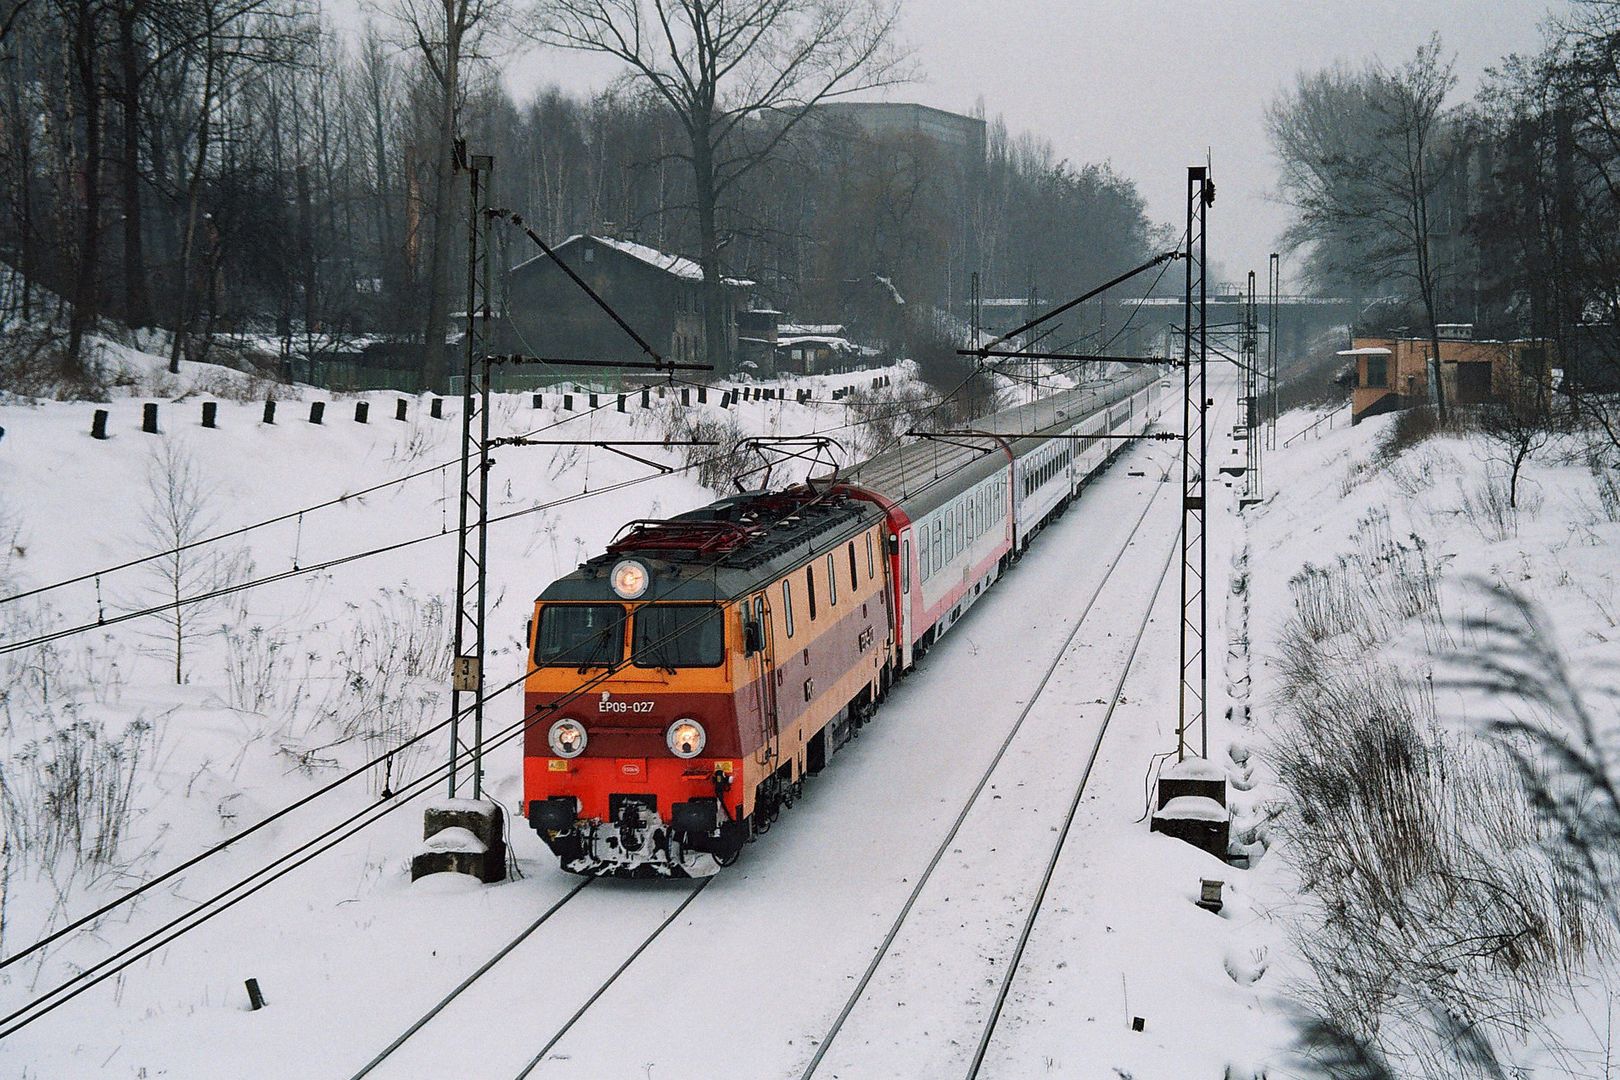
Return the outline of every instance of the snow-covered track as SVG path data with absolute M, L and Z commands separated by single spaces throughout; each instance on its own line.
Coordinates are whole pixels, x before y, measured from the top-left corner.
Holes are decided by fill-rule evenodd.
M 910 962 L 895 945 L 902 935 L 943 937 L 954 933 L 953 926 L 937 925 L 939 910 L 924 914 L 917 904 L 925 892 L 942 893 L 962 887 L 964 880 L 948 885 L 947 856 L 972 818 L 989 821 L 998 815 L 984 795 L 996 777 L 1017 779 L 1018 766 L 1003 766 L 1003 760 L 1031 718 L 1043 705 L 1054 711 L 1047 690 L 1059 672 L 1076 667 L 1075 647 L 1085 629 L 1098 636 L 1119 624 L 1122 606 L 1140 614 L 1117 649 L 1119 657 L 1106 698 L 1098 695 L 1094 704 L 1104 706 L 1080 770 L 1067 783 L 1064 815 L 1051 826 L 1055 839 L 1044 849 L 1044 865 L 1026 856 L 1014 878 L 1036 884 L 1015 939 L 985 955 L 998 974 L 996 991 L 982 1020 L 976 1021 L 965 1041 L 974 1047 L 971 1059 L 963 1063 L 963 1075 L 972 1080 L 980 1075 L 1059 861 L 1068 845 L 1071 827 L 1090 786 L 1091 777 L 1116 709 L 1124 700 L 1125 684 L 1153 620 L 1164 585 L 1175 568 L 1180 533 L 1147 527 L 1160 487 L 1147 501 L 995 754 L 962 804 L 952 825 L 919 876 L 835 1020 L 817 1042 L 815 1052 L 798 1076 L 805 1080 L 821 1075 L 868 1075 L 848 1050 L 827 1062 L 835 1043 L 853 1017 L 874 1031 L 887 1026 L 875 1018 L 886 1008 L 867 992 L 876 978 L 893 978 L 897 987 L 906 985 L 907 976 L 888 969 L 904 969 Z M 1150 563 L 1141 557 L 1126 559 L 1140 540 L 1163 536 L 1165 556 Z M 932 1015 L 935 1023 L 948 1029 L 953 1022 L 922 1007 L 905 1012 Z M 930 1034 L 932 1042 L 958 1044 L 958 1039 L 943 1039 L 937 1027 Z M 1210 411 L 1212 428 L 1221 406 Z M 1117 595 L 1122 588 L 1131 592 L 1130 600 Z M 998 812 L 1003 819 L 1014 812 L 1004 808 Z M 1105 591 L 1115 594 L 1105 601 Z
M 1044 905 L 1047 893 L 1095 765 L 1111 720 L 1122 698 L 1125 682 L 1133 666 L 1165 582 L 1168 578 L 1178 546 L 1172 543 L 1151 599 L 1144 609 L 1125 662 L 1112 689 L 1107 708 L 1066 812 L 1062 826 L 1052 847 L 1034 898 L 1028 909 L 1016 943 L 1006 963 L 992 1009 L 983 1026 L 967 1076 L 968 1080 L 975 1080 L 979 1075 L 1037 920 Z
M 485 962 L 406 1029 L 399 1036 L 354 1074 L 351 1080 L 361 1080 L 389 1058 L 413 1036 L 462 995 L 465 991 L 486 974 L 588 886 L 598 879 L 582 878 L 577 884 L 504 945 Z
M 959 810 L 949 830 L 940 842 L 834 1022 L 817 1044 L 817 1049 L 800 1076 L 805 1080 L 815 1075 L 827 1053 L 856 1008 L 908 920 L 919 897 L 931 881 L 974 808 L 981 804 L 984 792 L 1060 666 L 1068 656 L 1083 627 L 1088 626 L 1090 617 L 1103 591 L 1115 575 L 1139 535 L 1163 487 L 1159 487 L 1150 496 L 1052 658 L 1035 689 Z M 1077 806 L 1096 755 L 1095 747 L 1073 798 Z M 1150 601 L 1135 640 L 1139 643 L 1153 605 Z M 1123 671 L 1112 698 L 1116 704 L 1124 676 Z M 1100 747 L 1106 719 L 1095 741 Z

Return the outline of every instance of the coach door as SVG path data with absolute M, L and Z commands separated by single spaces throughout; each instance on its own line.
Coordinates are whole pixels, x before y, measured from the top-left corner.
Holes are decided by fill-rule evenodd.
M 896 652 L 901 670 L 911 666 L 911 649 L 913 616 L 911 607 L 913 530 L 908 526 L 900 532 L 892 565 L 897 565 L 898 570 L 897 585 L 898 601 L 894 624 L 897 636 Z
M 766 594 L 761 593 L 751 599 L 749 617 L 758 634 L 757 649 L 754 654 L 756 665 L 752 674 L 756 675 L 756 700 L 759 711 L 761 739 L 767 748 L 767 756 L 773 759 L 780 727 L 775 654 L 775 638 L 773 613 Z

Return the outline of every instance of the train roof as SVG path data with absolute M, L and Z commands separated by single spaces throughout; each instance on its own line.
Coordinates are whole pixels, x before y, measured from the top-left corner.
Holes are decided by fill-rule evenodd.
M 740 597 L 771 583 L 815 556 L 847 541 L 880 518 L 882 512 L 870 504 L 844 495 L 800 487 L 777 493 L 751 492 L 729 497 L 668 520 L 629 522 L 605 551 L 546 588 L 539 600 L 621 602 L 612 589 L 608 575 L 621 559 L 634 558 L 648 566 L 652 583 L 640 600 L 723 601 Z
M 899 503 L 915 518 L 954 498 L 959 493 L 1005 466 L 1000 435 L 1031 432 L 1037 435 L 1008 441 L 1013 456 L 1018 459 L 1047 445 L 1051 438 L 1100 413 L 1161 377 L 1157 372 L 1139 371 L 1117 377 L 1102 386 L 1078 388 L 1055 394 L 1032 403 L 1010 407 L 971 422 L 971 430 L 984 434 L 944 436 L 918 440 L 889 450 L 839 473 L 839 482 L 855 485 Z

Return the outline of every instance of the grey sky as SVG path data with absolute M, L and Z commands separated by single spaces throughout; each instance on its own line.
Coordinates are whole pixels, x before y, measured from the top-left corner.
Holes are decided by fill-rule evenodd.
M 1179 222 L 1184 214 L 1185 167 L 1211 153 L 1218 196 L 1210 218 L 1211 257 L 1219 272 L 1234 280 L 1253 268 L 1263 277 L 1267 255 L 1286 219 L 1286 208 L 1271 201 L 1276 169 L 1264 132 L 1263 106 L 1298 71 L 1343 61 L 1357 66 L 1374 56 L 1401 61 L 1435 30 L 1458 59 L 1459 97 L 1472 93 L 1484 72 L 1509 52 L 1533 52 L 1541 43 L 1540 25 L 1550 10 L 1567 11 L 1566 0 L 1299 0 L 1265 3 L 1248 0 L 904 0 L 905 39 L 914 47 L 924 81 L 894 89 L 886 96 L 966 112 L 981 95 L 991 116 L 1003 114 L 1013 132 L 1028 131 L 1049 138 L 1061 156 L 1078 162 L 1107 160 L 1138 184 L 1155 219 Z M 520 94 L 550 81 L 578 91 L 602 86 L 618 68 L 599 58 L 549 51 L 504 57 L 508 85 Z M 340 10 L 354 0 L 334 0 Z

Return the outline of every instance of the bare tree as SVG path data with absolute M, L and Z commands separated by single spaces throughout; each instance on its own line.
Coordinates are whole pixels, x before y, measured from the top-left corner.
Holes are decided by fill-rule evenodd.
M 1337 69 L 1300 75 L 1295 87 L 1276 98 L 1266 112 L 1270 139 L 1282 163 L 1281 190 L 1298 215 L 1290 231 L 1291 240 L 1329 246 L 1328 260 L 1349 278 L 1376 285 L 1399 281 L 1411 287 L 1421 302 L 1430 334 L 1430 369 L 1440 422 L 1446 422 L 1445 391 L 1440 377 L 1438 296 L 1442 277 L 1437 243 L 1439 194 L 1461 154 L 1461 137 L 1445 101 L 1457 82 L 1452 62 L 1443 57 L 1440 39 L 1435 34 L 1403 65 L 1393 68 L 1377 61 L 1360 73 Z
M 770 157 L 818 103 L 907 80 L 911 70 L 896 43 L 897 0 L 536 0 L 530 32 L 537 40 L 557 47 L 608 54 L 629 66 L 628 77 L 667 105 L 684 128 L 689 150 L 677 155 L 691 165 L 705 296 L 705 331 L 709 361 L 722 369 L 729 365 L 729 344 L 720 258 L 723 242 L 716 212 L 725 196 Z
M 219 606 L 221 598 L 208 595 L 242 581 L 253 569 L 246 552 L 194 545 L 214 524 L 207 508 L 208 494 L 194 458 L 167 438 L 154 454 L 148 468 L 148 501 L 143 513 L 147 542 L 166 553 L 151 563 L 150 575 L 168 608 L 153 616 L 165 627 L 161 634 L 167 648 L 172 647 L 176 685 L 185 683 L 185 653 L 190 643 L 214 630 L 207 626 L 207 616 Z
M 454 151 L 470 62 L 483 58 L 481 46 L 488 32 L 505 16 L 503 0 L 392 0 L 387 8 L 407 45 L 416 52 L 427 73 L 434 100 L 436 132 L 429 159 L 432 163 L 431 231 L 428 252 L 426 312 L 424 335 L 425 377 L 427 389 L 444 386 L 446 375 L 444 344 L 448 325 L 449 260 L 453 242 L 454 208 Z

